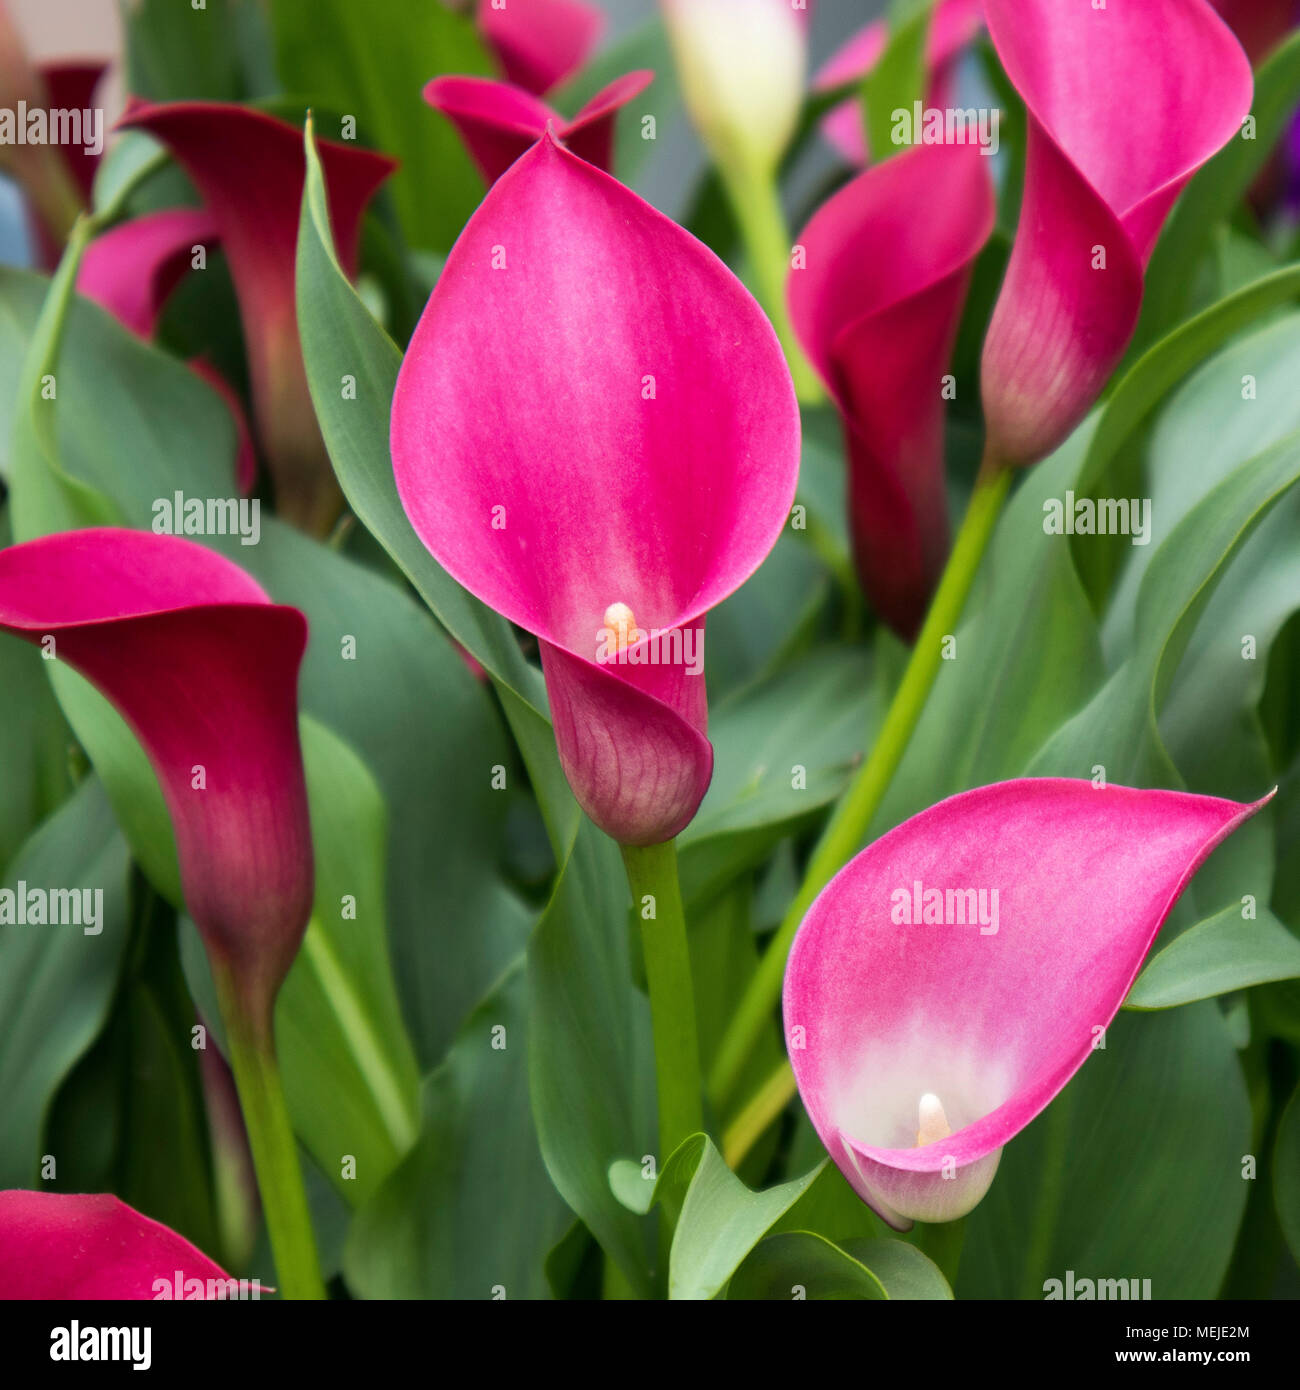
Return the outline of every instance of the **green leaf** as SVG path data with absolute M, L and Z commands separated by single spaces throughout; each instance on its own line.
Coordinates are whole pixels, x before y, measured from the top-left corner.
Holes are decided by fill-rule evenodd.
M 128 937 L 128 854 L 99 781 L 89 776 L 55 814 L 38 829 L 14 857 L 4 887 L 15 894 L 20 883 L 39 889 L 100 889 L 103 893 L 100 932 L 91 936 L 75 925 L 0 924 L 0 1092 L 4 1097 L 4 1124 L 0 1128 L 0 1187 L 28 1187 L 36 1180 L 40 1163 L 42 1130 L 55 1091 L 103 1028 L 116 988 Z
M 0 687 L 5 693 L 7 709 L 0 723 L 0 848 L 0 875 L 35 828 L 61 803 L 69 791 L 67 763 L 70 734 L 48 683 L 41 653 L 24 640 L 0 634 Z
M 347 1248 L 346 1273 L 351 1289 L 367 1298 L 488 1299 L 499 1286 L 507 1299 L 549 1297 L 544 1261 L 571 1221 L 569 1211 L 550 1182 L 538 1148 L 529 1105 L 525 969 L 522 956 L 464 1025 L 445 1061 L 425 1082 L 423 1123 L 418 1144 L 357 1215 Z
M 919 1250 L 903 1241 L 886 1239 L 854 1241 L 841 1248 L 816 1233 L 799 1231 L 779 1233 L 764 1239 L 740 1267 L 730 1283 L 729 1300 L 950 1300 L 953 1295 L 939 1269 Z
M 1280 1224 L 1293 1257 L 1300 1265 L 1300 1087 L 1296 1087 L 1279 1123 L 1273 1166 L 1275 1201 Z
M 878 61 L 864 80 L 863 87 L 867 128 L 868 147 L 875 162 L 882 162 L 900 150 L 892 139 L 893 111 L 903 109 L 911 113 L 915 102 L 924 98 L 926 83 L 926 45 L 933 9 L 933 0 L 895 0 L 891 6 L 888 42 Z
M 490 75 L 491 65 L 469 19 L 436 2 L 413 5 L 407 0 L 369 0 L 363 7 L 348 0 L 272 0 L 270 11 L 280 74 L 289 90 L 352 116 L 375 138 L 378 147 L 399 158 L 400 168 L 389 183 L 406 237 L 415 247 L 447 251 L 482 196 L 483 186 L 452 124 L 425 104 L 420 93 L 428 80 L 442 73 Z
M 713 1300 L 725 1287 L 737 1268 L 766 1233 L 812 1185 L 821 1171 L 820 1165 L 800 1178 L 761 1192 L 753 1192 L 733 1174 L 709 1138 L 699 1133 L 683 1142 L 664 1166 L 655 1185 L 654 1200 L 676 1215 L 669 1265 L 669 1298 L 675 1300 Z
M 1156 717 L 1189 637 L 1225 567 L 1254 529 L 1300 477 L 1300 433 L 1239 466 L 1177 525 L 1151 560 L 1137 596 L 1132 654 L 1092 701 L 1050 738 L 1031 765 L 1031 775 L 1090 776 L 1094 765 L 1104 766 L 1108 781 L 1139 785 L 1166 783 L 1175 775 L 1156 728 Z
M 1165 1009 L 1270 981 L 1300 977 L 1300 942 L 1266 909 L 1260 910 L 1257 920 L 1244 921 L 1240 904 L 1228 907 L 1183 932 L 1150 959 L 1126 998 L 1125 1008 L 1140 1010 Z
M 544 1159 L 554 1185 L 641 1296 L 649 1296 L 647 1227 L 617 1199 L 607 1179 L 615 1160 L 652 1154 L 653 1068 L 648 1002 L 633 986 L 627 925 L 629 900 L 621 860 L 612 842 L 583 820 L 529 947 L 529 1068 L 534 1121 Z
M 1214 227 L 1232 214 L 1272 154 L 1300 100 L 1300 32 L 1277 47 L 1256 74 L 1252 113 L 1258 126 L 1252 141 L 1239 134 L 1195 176 L 1176 205 L 1157 244 L 1147 270 L 1143 311 L 1131 353 L 1138 353 L 1173 327 L 1185 314 L 1198 263 L 1209 250 Z
M 1231 1257 L 1246 1199 L 1240 1159 L 1250 1151 L 1250 1109 L 1237 1055 L 1216 1006 L 1204 1003 L 1149 1015 L 1120 1014 L 1108 1027 L 1104 1043 L 1043 1114 L 1006 1146 L 991 1191 L 970 1216 L 956 1289 L 958 1297 L 1043 1299 L 1045 1281 L 1054 1278 L 1149 1278 L 1154 1299 L 1204 1299 L 1216 1296 Z

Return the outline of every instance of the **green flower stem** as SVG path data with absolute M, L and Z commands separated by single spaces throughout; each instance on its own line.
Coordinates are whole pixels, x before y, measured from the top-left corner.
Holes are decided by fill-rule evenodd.
M 232 977 L 214 964 L 213 973 L 227 1036 L 229 1055 L 247 1131 L 282 1297 L 298 1300 L 321 1300 L 325 1294 L 295 1138 L 290 1124 L 274 1046 L 270 1018 L 258 1019 L 256 1011 L 245 1006 Z
M 636 914 L 641 924 L 645 966 L 651 1006 L 656 1063 L 659 1118 L 660 1165 L 664 1164 L 682 1141 L 703 1128 L 702 1085 L 690 961 L 674 841 L 643 848 L 621 847 Z M 643 906 L 645 898 L 653 898 L 654 916 L 648 919 Z
M 819 404 L 826 398 L 821 383 L 804 354 L 795 335 L 786 302 L 786 283 L 790 268 L 792 246 L 775 175 L 735 161 L 730 167 L 717 166 L 750 261 L 756 296 L 772 322 L 785 353 L 799 401 L 807 405 Z
M 724 1035 L 709 1080 L 709 1096 L 715 1106 L 722 1107 L 731 1097 L 754 1043 L 768 1023 L 780 995 L 787 956 L 800 923 L 820 891 L 861 846 L 916 727 L 941 664 L 944 638 L 956 631 L 967 597 L 1011 485 L 1010 469 L 993 470 L 986 466 L 981 474 L 928 615 L 875 746 L 840 801 L 809 861 L 802 885 L 749 984 Z

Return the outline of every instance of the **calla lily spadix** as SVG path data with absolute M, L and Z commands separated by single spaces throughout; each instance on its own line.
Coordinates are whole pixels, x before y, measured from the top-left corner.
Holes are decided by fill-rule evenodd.
M 814 216 L 799 238 L 806 265 L 791 272 L 788 289 L 792 320 L 801 343 L 841 410 L 847 442 L 850 529 L 858 572 L 865 591 L 882 618 L 907 641 L 916 636 L 947 555 L 949 531 L 944 466 L 944 378 L 955 341 L 973 263 L 993 228 L 995 209 L 988 163 L 973 146 L 917 146 L 863 173 L 834 195 Z
M 507 81 L 540 96 L 577 71 L 590 55 L 605 28 L 605 16 L 599 7 L 582 0 L 479 0 L 477 19 L 479 31 L 494 54 Z
M 1002 1147 L 1047 1106 L 1089 1056 L 1122 1003 L 1173 904 L 1209 853 L 1261 807 L 1169 791 L 1145 791 L 1060 779 L 1029 779 L 985 787 L 953 797 L 902 823 L 853 859 L 820 894 L 799 929 L 784 978 L 784 1019 L 790 1058 L 805 1107 L 826 1148 L 854 1189 L 882 1218 L 897 1228 L 961 1217 L 980 1201 L 993 1179 Z
M 434 79 L 423 89 L 426 102 L 452 120 L 486 182 L 490 185 L 547 131 L 548 124 L 573 153 L 602 169 L 612 173 L 615 129 L 619 110 L 648 86 L 654 77 L 651 71 L 639 70 L 621 76 L 586 103 L 570 121 L 564 118 L 527 90 L 508 84 L 470 76 L 445 76 Z
M 711 777 L 702 648 L 705 614 L 750 576 L 775 543 L 793 502 L 799 455 L 799 420 L 790 377 L 772 328 L 741 283 L 707 248 L 610 177 L 574 155 L 549 133 L 496 182 L 453 248 L 403 361 L 392 406 L 391 445 L 398 491 L 413 526 L 436 560 L 473 594 L 539 638 L 561 761 L 577 799 L 595 823 L 623 845 L 644 846 L 670 840 L 692 819 Z
M 246 573 L 211 550 L 178 537 L 104 528 L 57 534 L 0 550 L 0 629 L 49 648 L 98 688 L 131 726 L 153 765 L 173 824 L 184 897 L 215 969 L 227 973 L 252 1017 L 269 1024 L 271 1003 L 298 950 L 313 899 L 313 855 L 297 718 L 297 677 L 307 633 L 300 611 L 274 604 Z
M 946 109 L 954 97 L 954 80 L 958 63 L 983 24 L 983 0 L 940 0 L 934 10 L 927 37 L 926 58 L 928 73 L 927 105 Z M 849 83 L 859 83 L 876 67 L 888 43 L 889 31 L 887 20 L 877 19 L 856 33 L 817 71 L 812 83 L 813 92 L 832 91 Z M 870 159 L 861 99 L 854 97 L 839 104 L 826 114 L 820 125 L 824 136 L 851 165 L 865 165 Z
M 1087 413 L 1125 350 L 1138 321 L 1145 268 L 1170 208 L 1194 173 L 1238 132 L 1251 106 L 1253 86 L 1250 66 L 1237 41 L 1206 0 L 1150 0 L 1100 9 L 1050 0 L 986 0 L 986 21 L 1001 61 L 1028 108 L 1029 124 L 1024 199 L 1016 241 L 985 343 L 982 380 L 990 459 L 998 465 L 1030 465 L 1060 444 Z
M 220 240 L 216 219 L 204 209 L 174 208 L 147 214 L 116 226 L 94 240 L 84 253 L 77 279 L 78 292 L 100 304 L 133 332 L 146 340 L 152 338 L 169 295 L 192 266 L 195 246 L 214 247 Z M 256 456 L 242 401 L 213 365 L 202 357 L 191 359 L 188 366 L 220 395 L 231 413 L 236 428 L 237 444 L 235 470 L 238 486 L 243 493 L 250 492 L 256 475 Z
M 288 123 L 249 108 L 213 102 L 133 103 L 118 126 L 145 130 L 169 147 L 195 184 L 217 223 L 239 302 L 249 360 L 252 401 L 259 437 L 275 484 L 277 509 L 296 524 L 317 534 L 326 531 L 343 505 L 310 399 L 298 335 L 294 288 L 298 227 L 306 166 L 301 132 Z M 355 275 L 362 217 L 369 200 L 395 166 L 389 159 L 352 145 L 318 142 L 341 263 L 348 276 Z
M 217 1298 L 236 1285 L 229 1275 L 182 1236 L 108 1194 L 89 1195 L 9 1190 L 0 1192 L 0 1300 L 153 1300 L 162 1296 L 158 1281 L 165 1281 L 168 1297 L 175 1297 L 176 1279 L 180 1276 L 181 1297 Z

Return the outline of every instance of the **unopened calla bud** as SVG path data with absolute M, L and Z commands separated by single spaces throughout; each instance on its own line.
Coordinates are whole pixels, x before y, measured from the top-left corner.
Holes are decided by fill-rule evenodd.
M 806 60 L 806 7 L 795 0 L 663 0 L 664 17 L 675 57 L 684 101 L 700 136 L 719 166 L 768 173 L 776 166 L 794 134 L 804 95 Z

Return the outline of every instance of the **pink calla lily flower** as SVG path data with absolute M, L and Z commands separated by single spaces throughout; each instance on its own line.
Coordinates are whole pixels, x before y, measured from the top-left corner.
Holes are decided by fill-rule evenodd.
M 215 1298 L 235 1291 L 237 1283 L 184 1237 L 107 1194 L 87 1195 L 8 1190 L 0 1192 L 0 1300 L 150 1300 L 175 1297 L 178 1277 L 182 1297 Z
M 1000 465 L 1029 465 L 1057 448 L 1088 412 L 1131 339 L 1140 311 L 1145 268 L 1169 210 L 1192 175 L 1237 133 L 1252 104 L 1251 68 L 1234 36 L 1205 0 L 1152 0 L 1100 10 L 1042 0 L 986 0 L 986 19 L 996 50 L 1030 113 L 1022 220 L 985 344 L 982 379 L 990 458 Z
M 921 144 L 858 176 L 820 208 L 799 238 L 807 265 L 790 273 L 789 300 L 796 334 L 842 412 L 848 447 L 849 520 L 856 563 L 863 587 L 880 616 L 907 641 L 916 636 L 948 552 L 948 519 L 944 469 L 944 375 L 951 356 L 973 263 L 994 225 L 995 206 L 987 162 L 971 147 Z
M 286 122 L 242 106 L 208 102 L 155 104 L 132 103 L 118 126 L 145 130 L 168 146 L 194 182 L 215 219 L 237 293 L 249 358 L 253 409 L 262 446 L 275 484 L 278 510 L 300 527 L 319 534 L 329 528 L 342 504 L 309 395 L 298 335 L 294 288 L 298 225 L 306 167 L 301 132 Z M 355 275 L 362 217 L 372 195 L 395 166 L 389 159 L 357 147 L 320 140 L 319 145 L 341 264 L 348 275 Z
M 393 404 L 391 442 L 398 493 L 417 533 L 440 564 L 479 598 L 539 638 L 561 760 L 579 802 L 598 826 L 624 845 L 648 845 L 670 839 L 692 819 L 711 777 L 702 650 L 704 615 L 752 574 L 775 542 L 793 501 L 799 454 L 799 420 L 790 376 L 772 327 L 742 285 L 708 249 L 613 179 L 571 153 L 548 134 L 496 182 L 453 249 L 401 365 Z
M 980 1201 L 994 1177 L 1002 1147 L 1039 1114 L 1085 1062 L 1121 1005 L 1174 902 L 1211 851 L 1260 808 L 1208 797 L 1114 787 L 1098 790 L 1088 781 L 1030 778 L 981 788 L 942 802 L 898 826 L 852 860 L 818 897 L 796 935 L 784 981 L 784 1019 L 793 1070 L 808 1114 L 833 1159 L 862 1199 L 897 1229 L 961 1217 Z
M 157 775 L 173 823 L 184 898 L 214 964 L 229 975 L 252 1017 L 269 1023 L 271 1003 L 298 950 L 313 900 L 313 852 L 298 729 L 297 677 L 308 631 L 299 610 L 275 605 L 244 571 L 204 546 L 177 537 L 108 528 L 56 534 L 0 550 L 0 628 L 48 649 L 79 672 L 113 703 L 139 739 Z
M 585 104 L 572 120 L 566 120 L 537 97 L 517 86 L 476 77 L 448 76 L 433 79 L 424 89 L 425 101 L 453 122 L 486 183 L 491 184 L 550 128 L 577 155 L 607 172 L 612 172 L 616 121 L 619 110 L 648 86 L 655 74 L 641 69 L 618 78 Z
M 91 243 L 85 252 L 78 272 L 77 289 L 82 295 L 98 303 L 134 333 L 147 340 L 152 338 L 166 301 L 191 266 L 194 246 L 214 244 L 220 240 L 215 218 L 204 209 L 176 208 L 147 214 L 114 227 Z M 236 429 L 237 444 L 235 466 L 237 483 L 242 493 L 250 492 L 256 477 L 256 455 L 242 400 L 211 363 L 201 357 L 190 360 L 189 367 L 220 395 L 231 413 Z
M 937 107 L 949 106 L 958 62 L 983 26 L 983 0 L 940 0 L 934 12 L 927 38 L 926 62 L 929 71 L 928 104 Z M 811 85 L 814 92 L 831 91 L 846 84 L 861 82 L 874 69 L 885 49 L 889 36 L 887 20 L 877 19 L 854 34 L 817 72 Z M 850 165 L 863 166 L 870 160 L 861 100 L 855 98 L 839 103 L 821 121 L 822 133 Z
M 85 251 L 77 278 L 77 291 L 101 305 L 133 332 L 146 340 L 152 337 L 167 299 L 190 268 L 194 245 L 216 245 L 220 235 L 215 217 L 205 209 L 175 208 L 151 213 L 119 224 L 95 239 Z
M 507 81 L 535 95 L 543 94 L 577 71 L 584 64 L 604 32 L 605 16 L 599 8 L 582 0 L 479 0 L 477 19 L 479 31 L 494 54 Z

